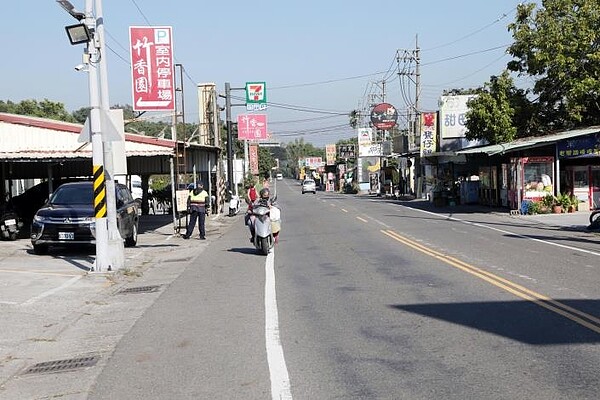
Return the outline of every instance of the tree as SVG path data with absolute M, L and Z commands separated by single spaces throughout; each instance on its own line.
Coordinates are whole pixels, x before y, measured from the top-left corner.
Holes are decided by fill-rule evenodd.
M 276 162 L 271 153 L 269 149 L 270 148 L 258 146 L 258 156 L 259 176 L 264 177 L 262 178 L 270 177 L 271 169 L 276 166 Z
M 523 75 L 530 75 L 535 81 L 532 91 L 534 96 L 539 124 L 530 124 L 532 132 L 559 129 L 568 129 L 576 126 L 595 125 L 600 124 L 600 105 L 598 101 L 600 92 L 600 4 L 597 0 L 542 0 L 542 8 L 536 11 L 534 3 L 518 5 L 515 22 L 509 25 L 509 29 L 512 33 L 514 42 L 507 50 L 516 59 L 508 63 L 508 69 Z
M 302 159 L 308 157 L 318 157 L 325 158 L 325 148 L 318 148 L 314 147 L 311 143 L 305 143 L 303 137 L 299 139 L 295 139 L 294 142 L 286 144 L 285 148 L 287 154 L 288 164 L 292 174 L 294 176 L 298 174 L 298 162 Z
M 466 138 L 470 140 L 484 139 L 491 144 L 513 141 L 517 136 L 521 123 L 516 117 L 518 109 L 520 119 L 524 111 L 522 102 L 526 101 L 524 91 L 515 87 L 508 71 L 504 71 L 499 77 L 493 76 L 478 92 L 478 96 L 468 102 L 469 110 L 466 115 Z
M 83 107 L 72 112 L 72 115 L 77 122 L 77 123 L 84 124 L 86 119 L 89 115 L 91 108 L 89 107 Z
M 9 101 L 6 102 L 0 101 L 0 111 L 14 114 L 45 118 L 69 122 L 76 122 L 75 118 L 66 110 L 64 104 L 59 102 L 55 102 L 45 99 L 39 102 L 36 100 L 31 99 L 29 100 L 24 100 L 18 103 L 16 103 Z

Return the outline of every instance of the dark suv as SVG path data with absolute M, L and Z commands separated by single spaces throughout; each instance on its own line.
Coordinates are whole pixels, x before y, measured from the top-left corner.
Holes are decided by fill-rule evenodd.
M 75 182 L 62 184 L 52 195 L 49 201 L 35 214 L 31 227 L 31 240 L 35 254 L 45 254 L 50 245 L 80 245 L 95 244 L 95 222 L 93 200 L 93 182 L 85 182 Z M 125 242 L 125 246 L 135 246 L 137 242 L 138 228 L 138 206 L 127 187 L 115 182 L 117 217 L 117 223 L 121 236 Z

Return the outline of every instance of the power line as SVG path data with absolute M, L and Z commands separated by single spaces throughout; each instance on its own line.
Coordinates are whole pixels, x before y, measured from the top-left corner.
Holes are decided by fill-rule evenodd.
M 435 64 L 447 61 L 449 61 L 474 55 L 480 54 L 500 49 L 500 48 L 504 48 L 506 49 L 511 44 L 506 44 L 504 45 L 473 52 L 446 58 L 426 63 L 421 63 L 421 66 L 426 66 Z
M 137 9 L 138 11 L 144 19 L 148 25 L 152 25 L 148 19 L 142 11 L 138 4 L 137 4 L 136 0 L 131 0 L 134 5 Z
M 280 124 L 288 124 L 301 122 L 316 121 L 342 117 L 342 115 L 328 115 L 326 116 L 318 117 L 302 119 L 295 120 L 275 121 L 269 121 L 269 125 Z M 345 118 L 348 115 L 344 115 Z
M 450 42 L 440 45 L 426 49 L 421 50 L 425 52 L 438 49 L 440 48 L 449 46 L 470 37 L 475 35 L 492 26 L 499 22 L 517 9 L 517 5 L 511 9 L 511 10 L 507 12 L 502 14 L 502 15 L 492 22 L 468 34 Z
M 381 75 L 382 74 L 387 73 L 387 71 L 382 71 L 374 73 L 341 78 L 315 82 L 289 85 L 272 87 L 271 86 L 270 90 L 274 90 L 291 88 L 302 87 L 313 86 L 338 82 L 349 80 L 359 79 L 371 76 Z
M 287 109 L 302 112 L 316 113 L 334 115 L 348 115 L 348 111 L 338 111 L 319 109 L 309 107 L 292 105 L 288 104 L 271 102 L 267 102 L 268 106 L 271 107 Z M 235 96 L 231 96 L 232 99 L 241 101 L 245 101 L 244 97 Z
M 475 71 L 469 74 L 454 80 L 442 84 L 434 85 L 422 85 L 424 86 L 433 87 L 446 86 L 466 79 L 484 70 L 492 65 L 506 56 L 506 54 L 504 54 L 499 57 L 495 59 L 491 62 L 482 67 Z

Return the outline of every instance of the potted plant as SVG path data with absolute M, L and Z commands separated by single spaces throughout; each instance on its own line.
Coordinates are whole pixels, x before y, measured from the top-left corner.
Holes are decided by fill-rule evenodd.
M 569 205 L 567 211 L 567 212 L 571 213 L 578 210 L 577 209 L 577 208 L 579 201 L 577 197 L 571 194 L 572 195 L 568 195 L 569 200 Z
M 557 197 L 553 196 L 553 200 L 554 200 L 552 208 L 554 214 L 562 213 L 563 208 L 562 207 L 563 202 L 562 197 L 563 197 L 560 193 Z
M 541 203 L 540 212 L 543 213 L 549 213 L 552 209 L 552 208 L 555 203 L 555 199 L 553 195 L 549 194 L 545 196 L 544 196 L 540 202 Z
M 566 212 L 571 204 L 571 199 L 569 195 L 562 193 L 564 194 L 559 194 L 556 198 L 556 202 L 554 207 L 554 211 L 555 213 Z M 561 209 L 558 212 L 557 209 Z

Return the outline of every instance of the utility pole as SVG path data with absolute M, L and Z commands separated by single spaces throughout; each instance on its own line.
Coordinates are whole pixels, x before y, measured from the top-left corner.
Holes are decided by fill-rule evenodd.
M 118 229 L 117 220 L 116 202 L 114 156 L 112 142 L 107 139 L 105 134 L 103 152 L 104 156 L 108 226 L 108 254 L 110 258 L 108 269 L 117 270 L 123 267 L 125 262 L 123 240 Z M 100 107 L 102 114 L 108 116 L 110 112 L 107 71 L 107 54 L 105 45 L 103 13 L 102 6 L 102 0 L 95 0 L 96 18 L 96 29 L 97 37 L 100 47 Z M 106 132 L 106 127 L 102 126 L 103 132 Z
M 107 270 L 110 266 L 108 259 L 108 232 L 105 178 L 102 134 L 100 101 L 99 100 L 97 63 L 93 62 L 98 59 L 98 50 L 95 46 L 95 41 L 93 40 L 87 43 L 86 56 L 90 62 L 88 64 L 88 79 L 90 106 L 90 124 L 91 132 L 92 152 L 94 200 L 96 238 L 96 257 L 94 265 L 94 272 L 100 272 Z M 85 5 L 85 24 L 90 28 L 95 30 L 96 21 L 93 17 L 93 0 L 86 0 Z
M 226 81 L 225 85 L 226 117 L 227 141 L 227 189 L 233 192 L 232 188 L 233 182 L 233 142 L 232 144 L 233 136 L 232 132 L 231 99 L 231 90 L 230 83 Z
M 407 110 L 408 150 L 410 152 L 417 150 L 420 145 L 420 102 L 421 84 L 420 80 L 421 76 L 420 69 L 420 50 L 418 44 L 418 35 L 415 40 L 416 44 L 415 49 L 409 50 L 397 50 L 397 56 L 398 68 L 400 77 L 405 76 L 415 84 L 415 91 L 414 104 L 407 104 Z M 413 166 L 409 173 L 410 179 L 407 177 L 406 181 L 410 181 L 410 186 L 418 197 L 420 194 L 420 185 L 417 181 L 417 176 L 412 172 L 420 168 L 418 156 L 412 164 Z M 400 67 L 401 61 L 405 66 Z

